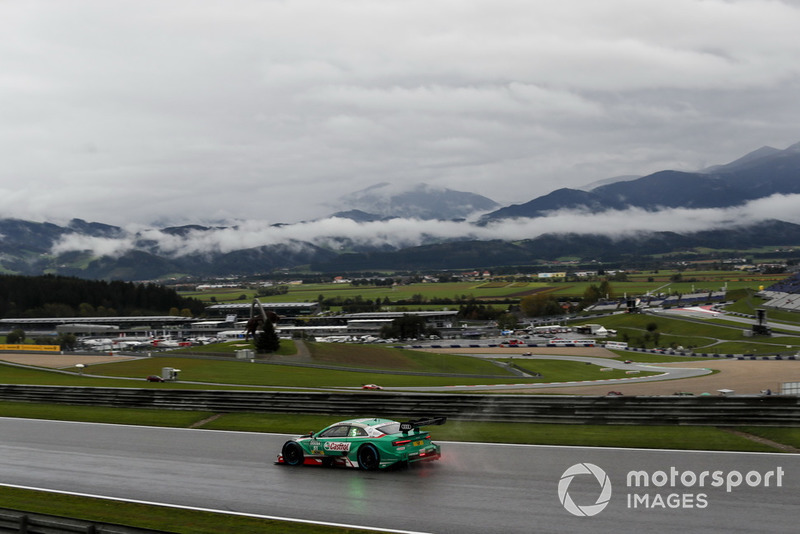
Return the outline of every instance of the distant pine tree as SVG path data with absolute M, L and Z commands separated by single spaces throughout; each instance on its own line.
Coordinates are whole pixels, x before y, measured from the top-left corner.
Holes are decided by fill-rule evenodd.
M 264 326 L 264 330 L 256 335 L 254 340 L 256 352 L 262 354 L 276 352 L 280 347 L 280 340 L 271 322 L 267 320 Z
M 171 308 L 197 316 L 203 313 L 205 306 L 200 300 L 182 297 L 173 289 L 152 283 L 140 284 L 119 281 L 87 280 L 71 277 L 48 275 L 30 277 L 30 276 L 0 274 L 0 317 L 55 317 L 121 315 L 166 315 Z

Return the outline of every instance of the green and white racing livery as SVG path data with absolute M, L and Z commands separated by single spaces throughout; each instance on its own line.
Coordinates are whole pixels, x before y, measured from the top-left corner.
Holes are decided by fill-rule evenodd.
M 336 465 L 360 468 L 366 470 L 383 469 L 400 463 L 407 464 L 418 462 L 438 460 L 441 456 L 440 446 L 431 441 L 430 433 L 420 428 L 425 426 L 445 424 L 445 416 L 402 422 L 381 418 L 370 418 L 354 419 L 338 422 L 320 431 L 289 440 L 283 446 L 277 462 L 286 465 Z

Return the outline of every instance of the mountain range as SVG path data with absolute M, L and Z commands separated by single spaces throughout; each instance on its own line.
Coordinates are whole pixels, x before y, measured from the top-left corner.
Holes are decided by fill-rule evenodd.
M 490 211 L 499 207 L 498 203 L 484 196 L 472 193 L 433 187 L 427 184 L 414 184 L 410 186 L 401 186 L 385 183 L 379 183 L 338 199 L 338 204 L 346 210 L 335 212 L 332 216 L 349 218 L 361 222 L 384 220 L 392 218 L 415 218 L 424 220 L 439 219 L 465 219 L 477 213 Z
M 388 184 L 377 184 L 340 199 L 331 217 L 316 221 L 255 227 L 251 224 L 190 225 L 132 231 L 105 224 L 74 219 L 65 225 L 0 218 L 0 272 L 35 275 L 50 273 L 97 279 L 147 280 L 186 275 L 203 277 L 258 274 L 304 266 L 322 272 L 488 268 L 505 265 L 525 265 L 568 257 L 587 263 L 594 261 L 629 261 L 646 255 L 688 251 L 699 247 L 738 250 L 755 247 L 800 245 L 800 225 L 773 217 L 728 226 L 677 232 L 669 226 L 640 232 L 634 227 L 615 236 L 595 228 L 551 228 L 545 232 L 519 233 L 519 221 L 530 221 L 530 228 L 544 227 L 554 214 L 618 214 L 624 221 L 631 208 L 655 215 L 673 209 L 694 211 L 732 209 L 760 199 L 800 195 L 800 142 L 783 150 L 765 146 L 732 162 L 692 172 L 665 170 L 638 178 L 627 176 L 583 190 L 563 188 L 520 204 L 502 207 L 482 195 L 419 184 L 399 188 Z
M 622 210 L 631 207 L 653 210 L 668 208 L 685 208 L 692 209 L 729 207 L 741 205 L 745 202 L 778 194 L 800 194 L 800 142 L 784 150 L 763 147 L 728 164 L 711 167 L 698 172 L 661 171 L 638 179 L 619 181 L 594 188 L 589 191 L 565 188 L 560 189 L 522 204 L 508 206 L 484 215 L 484 221 L 513 217 L 541 217 L 561 209 L 597 211 Z

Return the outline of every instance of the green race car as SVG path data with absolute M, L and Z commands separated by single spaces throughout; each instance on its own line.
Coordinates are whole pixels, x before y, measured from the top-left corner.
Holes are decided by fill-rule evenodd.
M 289 440 L 284 445 L 276 463 L 294 466 L 301 465 L 319 465 L 356 467 L 366 470 L 383 469 L 400 463 L 407 464 L 418 462 L 438 460 L 441 456 L 440 446 L 432 442 L 429 433 L 420 429 L 424 426 L 445 424 L 446 417 L 432 418 L 401 422 L 380 418 L 355 419 L 338 422 L 318 432 Z

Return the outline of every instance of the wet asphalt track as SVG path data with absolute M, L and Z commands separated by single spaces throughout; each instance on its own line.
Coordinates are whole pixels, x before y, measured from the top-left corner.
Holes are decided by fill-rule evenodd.
M 800 455 L 714 453 L 453 443 L 443 442 L 444 460 L 428 466 L 376 473 L 355 470 L 276 466 L 272 463 L 286 436 L 27 420 L 0 418 L 0 483 L 219 510 L 417 532 L 456 533 L 516 532 L 796 532 L 800 508 Z M 576 517 L 565 510 L 558 498 L 559 481 L 569 466 L 589 462 L 605 470 L 611 483 L 611 497 L 606 508 L 593 517 Z M 770 487 L 748 487 L 746 480 L 729 491 L 709 485 L 688 487 L 680 482 L 681 473 L 691 483 L 692 474 L 717 470 L 735 479 L 734 470 L 754 479 L 782 470 L 780 488 L 773 474 Z M 601 494 L 601 484 L 591 475 L 577 475 L 565 489 L 578 508 L 594 504 Z M 627 487 L 627 472 L 635 470 L 670 472 L 674 467 L 677 487 Z M 632 507 L 633 494 L 654 504 L 660 494 L 665 504 L 656 508 Z M 680 495 L 680 508 L 669 508 L 670 494 Z

